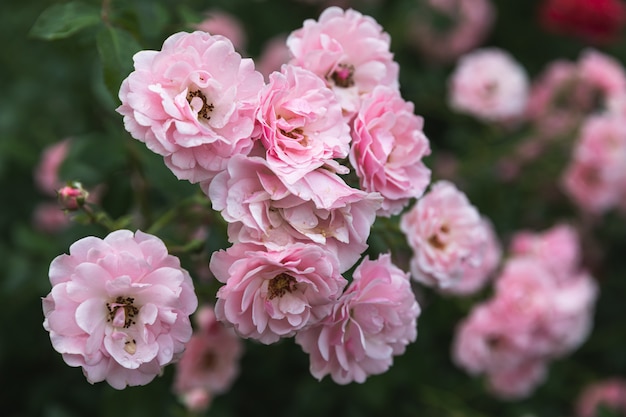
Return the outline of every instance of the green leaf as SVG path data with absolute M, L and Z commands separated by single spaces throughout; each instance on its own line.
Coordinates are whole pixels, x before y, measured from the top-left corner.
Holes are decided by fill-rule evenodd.
M 68 3 L 54 5 L 43 11 L 33 26 L 30 31 L 30 35 L 34 37 L 46 40 L 52 40 L 66 38 L 83 29 L 100 23 L 101 19 L 99 8 L 76 1 Z
M 103 68 L 104 82 L 111 95 L 115 98 L 117 98 L 120 86 L 123 81 L 133 69 L 133 55 L 142 48 L 131 34 L 124 30 L 118 28 L 107 26 L 102 29 L 98 34 L 97 39 L 97 46 Z

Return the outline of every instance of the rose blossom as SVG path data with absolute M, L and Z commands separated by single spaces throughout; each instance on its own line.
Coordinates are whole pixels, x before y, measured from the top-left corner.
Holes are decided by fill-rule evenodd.
M 446 288 L 453 285 L 460 280 L 467 264 L 478 267 L 483 260 L 483 254 L 487 239 L 487 232 L 477 209 L 470 203 L 465 194 L 448 181 L 442 180 L 433 184 L 430 190 L 408 211 L 403 214 L 400 221 L 400 229 L 405 234 L 408 243 L 414 253 L 411 263 L 411 271 L 414 279 L 424 284 L 441 288 Z
M 473 294 L 477 292 L 484 287 L 500 263 L 502 256 L 502 248 L 492 224 L 487 218 L 483 217 L 481 221 L 486 234 L 486 239 L 482 256 L 482 262 L 476 266 L 470 263 L 465 263 L 461 277 L 458 282 L 451 286 L 442 289 L 443 293 L 463 296 Z
M 524 113 L 529 89 L 529 81 L 525 69 L 506 51 L 496 48 L 484 48 L 469 53 L 461 57 L 449 80 L 449 103 L 453 110 L 471 115 L 488 122 L 505 122 L 517 119 Z
M 179 259 L 168 254 L 166 247 L 157 237 L 139 231 L 117 230 L 104 238 L 86 237 L 74 243 L 67 254 L 59 255 L 50 265 L 51 292 L 43 299 L 44 327 L 49 333 L 53 345 L 69 366 L 81 366 L 90 384 L 106 380 L 113 388 L 122 389 L 129 385 L 145 385 L 161 372 L 162 368 L 179 357 L 192 333 L 189 317 L 197 307 L 197 300 L 190 275 L 180 267 Z
M 216 394 L 225 393 L 232 385 L 239 372 L 239 361 L 243 352 L 243 343 L 232 330 L 227 328 L 216 319 L 213 308 L 207 305 L 200 308 L 194 316 L 197 328 L 188 343 L 184 352 L 176 366 L 176 370 L 173 391 L 184 398 L 195 397 L 200 390 L 204 390 L 209 394 L 209 398 Z
M 133 137 L 145 143 L 150 150 L 164 157 L 165 163 L 179 179 L 185 179 L 194 183 L 208 181 L 225 167 L 226 161 L 232 154 L 247 153 L 252 146 L 251 136 L 254 128 L 254 112 L 258 101 L 257 95 L 263 84 L 263 76 L 255 70 L 251 59 L 242 59 L 229 40 L 221 36 L 197 31 L 192 33 L 178 32 L 165 40 L 161 51 L 141 51 L 134 55 L 135 70 L 123 81 L 119 94 L 122 105 L 116 110 L 124 116 L 125 127 Z
M 448 63 L 478 46 L 485 38 L 492 27 L 495 20 L 495 8 L 490 0 L 428 0 L 427 3 L 430 13 L 425 13 L 421 10 L 412 21 L 410 32 L 410 41 L 414 43 L 420 51 L 430 62 Z M 451 20 L 449 27 L 442 29 L 436 25 L 433 15 Z
M 323 11 L 317 21 L 310 19 L 305 21 L 302 28 L 294 31 L 288 36 L 287 44 L 293 56 L 290 63 L 310 70 L 325 80 L 337 95 L 344 111 L 350 116 L 357 111 L 361 95 L 370 92 L 378 85 L 383 85 L 398 88 L 399 65 L 393 61 L 393 55 L 390 51 L 390 37 L 372 17 L 363 15 L 354 9 L 343 10 L 338 7 L 329 7 Z
M 399 213 L 409 202 L 411 198 L 420 198 L 429 183 L 431 173 L 421 160 L 430 153 L 430 144 L 423 132 L 423 118 L 414 114 L 414 104 L 402 99 L 398 90 L 380 85 L 363 98 L 362 104 L 355 118 L 352 133 L 353 142 L 350 152 L 350 160 L 360 180 L 361 188 L 370 192 L 379 192 L 384 198 L 379 214 L 387 217 Z
M 626 173 L 623 168 L 626 163 L 626 123 L 621 116 L 609 114 L 589 116 L 581 127 L 579 136 L 574 147 L 573 156 L 562 177 L 562 184 L 565 191 L 580 208 L 591 213 L 600 214 L 616 206 L 623 197 L 626 190 Z
M 325 84 L 323 80 L 310 71 L 291 65 L 284 65 L 280 72 L 275 72 L 270 75 L 269 82 L 259 93 L 259 106 L 255 116 L 260 127 L 260 139 L 266 150 L 266 159 L 270 168 L 285 182 L 292 184 L 313 170 L 327 164 L 336 170 L 345 173 L 344 167 L 333 160 L 347 157 L 350 143 L 350 129 L 343 117 L 341 107 L 334 94 Z
M 370 375 L 380 374 L 388 370 L 392 364 L 394 356 L 403 354 L 407 345 L 417 338 L 417 319 L 420 313 L 420 308 L 412 291 L 408 275 L 391 263 L 390 254 L 383 254 L 376 260 L 370 260 L 366 257 L 354 271 L 353 280 L 333 309 L 332 313 L 323 321 L 296 334 L 296 341 L 310 357 L 310 370 L 313 376 L 320 380 L 328 373 L 337 384 L 346 384 L 353 381 L 361 383 Z
M 328 250 L 336 254 L 339 260 L 341 274 L 353 266 L 367 247 L 367 239 L 381 201 L 381 196 L 349 187 L 339 176 L 325 169 L 319 169 L 311 172 L 288 188 L 269 168 L 265 159 L 258 157 L 234 156 L 229 162 L 226 170 L 216 176 L 208 191 L 214 209 L 220 212 L 228 223 L 228 235 L 231 242 L 244 242 L 264 245 L 273 251 L 296 242 L 313 243 L 325 246 Z
M 576 415 L 579 417 L 599 417 L 598 408 L 603 406 L 617 414 L 614 415 L 626 415 L 626 379 L 615 377 L 588 384 L 583 390 L 576 401 Z
M 577 271 L 580 261 L 580 250 L 577 231 L 571 225 L 565 224 L 558 224 L 543 232 L 537 233 L 532 231 L 526 230 L 516 232 L 511 239 L 510 248 L 510 253 L 514 255 L 530 255 L 542 261 L 551 271 L 556 276 L 564 278 L 568 278 Z
M 279 34 L 271 38 L 264 43 L 261 53 L 257 60 L 255 60 L 257 70 L 264 75 L 265 79 L 267 80 L 272 72 L 280 70 L 283 64 L 287 64 L 291 58 L 291 55 L 289 49 L 286 44 L 287 35 L 283 34 Z
M 278 251 L 270 251 L 254 245 L 239 243 L 224 251 L 214 252 L 211 258 L 210 269 L 220 282 L 225 283 L 218 291 L 215 309 L 216 317 L 221 321 L 234 327 L 237 333 L 243 337 L 255 339 L 265 344 L 271 344 L 283 337 L 291 337 L 299 330 L 320 320 L 328 314 L 347 283 L 338 270 L 339 264 L 334 254 L 317 245 L 298 243 L 285 247 Z
M 223 36 L 231 41 L 235 49 L 241 52 L 245 49 L 247 39 L 245 31 L 241 21 L 236 16 L 221 10 L 210 10 L 205 13 L 205 18 L 200 22 L 193 26 L 195 30 L 206 32 L 212 35 L 219 35 Z

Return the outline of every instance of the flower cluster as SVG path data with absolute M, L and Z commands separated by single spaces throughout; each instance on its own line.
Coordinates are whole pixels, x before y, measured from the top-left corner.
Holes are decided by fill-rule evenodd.
M 227 38 L 200 31 L 174 34 L 164 42 L 161 51 L 141 51 L 134 56 L 135 69 L 123 83 L 119 95 L 122 104 L 118 109 L 130 134 L 158 154 L 177 177 L 198 184 L 227 223 L 230 248 L 213 253 L 209 269 L 223 285 L 218 291 L 215 312 L 217 319 L 233 327 L 239 336 L 269 344 L 294 335 L 311 355 L 311 370 L 317 378 L 329 373 L 337 382 L 363 381 L 367 375 L 383 372 L 416 336 L 416 321 L 419 311 L 407 277 L 385 257 L 358 265 L 351 284 L 341 275 L 355 266 L 366 249 L 370 230 L 377 216 L 398 215 L 413 199 L 420 198 L 430 181 L 430 171 L 421 160 L 431 152 L 429 142 L 423 132 L 423 119 L 415 114 L 413 104 L 404 100 L 399 92 L 398 67 L 390 50 L 390 37 L 374 19 L 353 10 L 328 7 L 317 20 L 308 20 L 286 38 L 290 61 L 269 75 L 266 84 L 251 59 L 241 58 Z M 339 326 L 347 335 L 326 340 L 324 328 Z M 330 354 L 316 355 L 317 349 L 327 350 L 342 350 L 341 360 Z M 369 300 L 372 287 L 380 294 L 376 300 Z M 356 179 L 348 182 L 342 175 L 354 172 Z M 363 345 L 356 347 L 357 338 Z
M 485 374 L 492 392 L 503 398 L 521 398 L 529 395 L 545 378 L 547 365 L 549 361 L 563 356 L 580 346 L 589 334 L 597 291 L 595 283 L 588 273 L 579 268 L 580 257 L 577 236 L 574 229 L 566 225 L 558 225 L 543 233 L 520 232 L 513 237 L 509 257 L 496 281 L 494 297 L 475 306 L 470 315 L 459 324 L 453 346 L 453 358 L 458 365 L 473 375 Z
M 43 299 L 44 327 L 49 332 L 53 347 L 61 354 L 68 365 L 82 368 L 89 382 L 93 383 L 105 380 L 116 389 L 137 385 L 145 385 L 161 373 L 162 367 L 178 359 L 192 333 L 189 317 L 198 306 L 191 277 L 180 265 L 179 259 L 169 254 L 161 239 L 140 231 L 118 230 L 104 238 L 86 237 L 74 243 L 67 254 L 60 255 L 51 262 L 49 275 L 53 290 Z

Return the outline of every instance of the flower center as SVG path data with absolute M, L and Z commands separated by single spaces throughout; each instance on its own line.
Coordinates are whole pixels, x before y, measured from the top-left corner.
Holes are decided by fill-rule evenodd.
M 120 327 L 127 328 L 136 323 L 135 318 L 139 314 L 139 309 L 134 306 L 134 297 L 125 297 L 119 296 L 112 302 L 107 302 L 106 305 L 108 311 L 107 318 L 107 322 L 112 322 L 115 327 Z
M 195 110 L 199 109 L 197 114 L 199 119 L 202 118 L 206 120 L 210 120 L 210 114 L 213 110 L 215 106 L 211 103 L 208 103 L 205 95 L 199 90 L 193 91 L 188 91 L 186 98 L 191 108 Z
M 353 65 L 347 64 L 339 64 L 334 72 L 330 76 L 335 85 L 344 88 L 352 87 L 354 85 L 354 81 L 353 77 L 355 69 Z
M 432 234 L 428 239 L 428 243 L 435 248 L 439 250 L 443 250 L 445 248 L 446 244 L 442 239 L 440 235 L 443 234 L 448 234 L 450 230 L 448 226 L 444 224 L 440 227 L 439 232 Z
M 268 285 L 268 297 L 270 300 L 276 297 L 281 297 L 287 292 L 291 293 L 296 287 L 296 280 L 292 276 L 283 273 L 278 275 L 271 280 Z
M 297 128 L 290 131 L 286 131 L 280 128 L 280 132 L 285 136 L 295 140 L 303 146 L 307 146 L 308 144 L 308 137 L 304 134 L 302 129 L 301 128 Z

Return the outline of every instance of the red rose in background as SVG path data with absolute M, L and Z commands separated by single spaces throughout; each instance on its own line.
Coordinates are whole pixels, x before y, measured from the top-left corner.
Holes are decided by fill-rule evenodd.
M 618 36 L 626 22 L 626 4 L 620 0 L 546 0 L 542 5 L 540 11 L 541 23 L 549 30 L 568 35 L 573 35 L 595 44 L 612 42 Z

